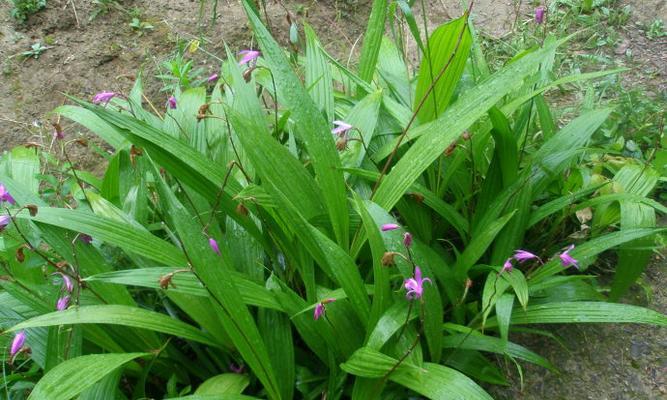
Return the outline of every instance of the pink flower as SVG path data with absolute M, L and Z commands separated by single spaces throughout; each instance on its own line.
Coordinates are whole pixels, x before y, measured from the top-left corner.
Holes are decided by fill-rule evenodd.
M 261 54 L 261 52 L 256 50 L 243 50 L 238 53 L 238 54 L 242 56 L 241 60 L 239 61 L 239 65 L 243 65 L 257 59 Z
M 385 231 L 389 231 L 397 229 L 401 228 L 400 227 L 399 225 L 392 223 L 387 223 L 389 224 L 384 224 L 381 226 L 381 230 L 384 232 Z
M 95 95 L 92 102 L 95 104 L 99 104 L 104 103 L 105 105 L 108 104 L 111 99 L 117 95 L 116 93 L 112 92 L 100 92 Z
M 412 299 L 421 298 L 423 294 L 423 283 L 428 280 L 429 284 L 433 282 L 428 278 L 422 278 L 421 270 L 417 265 L 415 268 L 415 274 L 413 278 L 410 278 L 404 281 L 404 286 L 407 291 L 406 296 L 408 299 Z
M 207 78 L 207 83 L 211 83 L 215 82 L 219 79 L 219 75 L 216 73 L 214 73 Z
M 331 131 L 333 135 L 337 135 L 341 136 L 343 135 L 353 128 L 353 126 L 343 121 L 337 120 L 332 122 L 334 123 L 335 128 Z
M 212 238 L 209 238 L 209 245 L 214 252 L 219 255 L 221 254 L 216 240 Z
M 55 272 L 55 273 L 51 275 L 59 275 L 62 277 L 63 281 L 63 285 L 67 292 L 71 293 L 73 289 L 73 285 L 71 279 L 66 275 L 60 272 Z
M 0 218 L 0 231 L 1 231 L 11 222 L 11 218 L 9 216 L 5 215 L 1 215 Z
M 70 297 L 69 294 L 58 299 L 57 303 L 56 308 L 58 311 L 62 311 L 66 309 L 68 306 L 70 301 Z
M 54 129 L 53 134 L 53 136 L 52 134 L 54 140 L 60 140 L 64 139 L 64 134 L 62 131 Z
M 15 204 L 15 200 L 14 199 L 3 184 L 0 184 L 0 203 L 4 201 L 8 202 L 10 204 Z
M 406 248 L 412 247 L 411 246 L 413 242 L 413 238 L 411 234 L 412 233 L 407 232 L 405 234 L 404 232 L 403 243 Z
M 502 269 L 501 268 L 501 273 L 504 272 L 511 273 L 513 269 L 513 264 L 512 266 L 511 258 L 508 258 L 504 263 Z
M 317 320 L 322 316 L 323 316 L 326 310 L 325 305 L 334 301 L 336 300 L 332 298 L 328 298 L 323 300 L 319 303 L 316 306 L 314 312 L 314 319 Z
M 519 249 L 520 250 L 515 250 L 515 253 L 513 257 L 515 260 L 521 263 L 533 259 L 538 259 L 540 258 L 536 255 L 527 251 Z
M 175 109 L 177 108 L 177 104 L 176 99 L 173 95 L 169 97 L 168 101 L 168 105 L 170 109 Z
M 25 331 L 20 331 L 20 332 L 16 334 L 12 342 L 10 350 L 10 357 L 14 357 L 23 347 L 25 343 L 26 338 L 26 334 Z
M 579 268 L 578 261 L 572 257 L 569 253 L 569 252 L 575 248 L 574 244 L 572 244 L 562 253 L 559 256 L 561 260 L 562 265 L 567 268 L 568 267 L 573 266 L 578 269 Z
M 540 6 L 535 9 L 535 21 L 537 24 L 541 24 L 544 22 L 546 9 L 544 6 Z

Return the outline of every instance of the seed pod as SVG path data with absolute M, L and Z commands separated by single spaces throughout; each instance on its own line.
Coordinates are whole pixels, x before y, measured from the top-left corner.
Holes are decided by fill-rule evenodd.
M 252 73 L 255 69 L 257 67 L 253 66 L 244 71 L 242 75 L 246 83 L 249 83 L 252 77 Z
M 16 259 L 19 263 L 23 263 L 25 259 L 25 256 L 23 251 L 24 247 L 22 246 L 21 245 L 16 251 L 15 255 Z
M 25 206 L 29 211 L 30 215 L 33 217 L 37 215 L 38 211 L 38 206 L 33 204 L 29 204 Z
M 170 285 L 175 288 L 175 286 L 172 281 L 174 275 L 173 273 L 169 273 L 159 278 L 159 285 L 162 289 L 166 290 L 168 289 Z
M 338 151 L 343 151 L 347 148 L 347 144 L 348 140 L 345 138 L 342 137 L 338 139 L 337 140 L 335 144 Z
M 394 259 L 395 253 L 393 252 L 385 252 L 382 257 L 382 259 L 381 261 L 383 266 L 390 266 L 394 265 Z
M 243 203 L 239 203 L 236 207 L 236 212 L 241 215 L 246 216 L 247 216 L 249 212 L 247 208 Z
M 423 194 L 416 192 L 412 192 L 414 193 L 411 193 L 412 198 L 418 203 L 422 204 L 425 198 Z

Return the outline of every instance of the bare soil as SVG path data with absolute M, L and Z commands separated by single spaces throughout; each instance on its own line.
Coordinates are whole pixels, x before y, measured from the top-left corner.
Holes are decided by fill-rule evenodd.
M 65 101 L 63 93 L 89 99 L 97 92 L 104 90 L 128 92 L 139 69 L 144 71 L 148 96 L 158 105 L 166 100 L 165 94 L 159 92 L 160 82 L 154 77 L 159 65 L 173 54 L 177 39 L 202 39 L 202 47 L 215 56 L 223 57 L 225 42 L 235 49 L 252 47 L 251 35 L 239 2 L 232 0 L 220 0 L 218 6 L 218 18 L 211 24 L 211 0 L 200 15 L 200 1 L 156 0 L 121 1 L 124 10 L 114 9 L 91 20 L 95 7 L 90 1 L 49 0 L 47 8 L 31 17 L 25 25 L 17 25 L 9 16 L 9 2 L 0 3 L 0 152 L 30 141 L 50 146 L 53 116 L 48 113 Z M 511 388 L 490 388 L 498 399 L 667 399 L 667 329 L 629 325 L 570 326 L 556 327 L 555 332 L 564 341 L 565 349 L 553 342 L 534 337 L 518 336 L 513 338 L 550 359 L 562 371 L 559 375 L 525 364 L 523 389 L 514 368 L 508 364 L 507 369 L 513 381 Z M 314 27 L 326 49 L 345 60 L 357 54 L 370 8 L 370 0 L 268 1 L 267 12 L 274 35 L 284 43 L 288 42 L 287 10 L 300 21 L 306 20 Z M 631 23 L 619 33 L 621 39 L 611 55 L 620 64 L 632 66 L 634 71 L 623 78 L 631 85 L 642 85 L 649 88 L 649 95 L 658 96 L 667 89 L 667 38 L 648 40 L 644 27 L 658 18 L 667 19 L 666 0 L 631 0 L 622 2 L 632 7 Z M 510 33 L 516 21 L 531 19 L 532 2 L 512 0 L 478 0 L 474 12 L 476 25 L 484 34 L 494 38 L 502 38 Z M 644 305 L 667 314 L 666 263 L 663 258 L 653 263 L 644 276 L 645 285 L 653 293 L 648 301 L 644 291 L 637 288 L 625 301 Z M 461 14 L 458 0 L 424 0 L 428 11 L 429 26 L 435 26 Z M 104 160 L 89 149 L 81 148 L 73 155 L 83 167 L 99 173 L 104 170 Z M 152 30 L 140 32 L 130 27 L 131 16 L 127 12 L 134 8 L 140 10 L 141 20 L 151 24 Z M 212 73 L 216 68 L 216 59 L 199 52 L 194 56 L 198 65 Z M 39 57 L 24 59 L 19 55 L 37 41 L 48 47 Z M 64 125 L 68 135 L 89 135 L 74 125 Z

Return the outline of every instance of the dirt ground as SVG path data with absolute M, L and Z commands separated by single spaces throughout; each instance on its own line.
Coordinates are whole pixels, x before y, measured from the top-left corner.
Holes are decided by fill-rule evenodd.
M 200 19 L 200 2 L 191 0 L 120 0 L 123 9 L 114 9 L 91 20 L 96 6 L 89 0 L 48 0 L 47 8 L 30 18 L 25 25 L 17 25 L 9 16 L 9 3 L 0 0 L 0 152 L 29 141 L 49 145 L 51 137 L 50 110 L 64 102 L 63 92 L 88 99 L 101 90 L 128 91 L 138 70 L 143 69 L 149 97 L 157 102 L 166 100 L 155 77 L 158 66 L 172 55 L 177 39 L 203 38 L 202 47 L 214 55 L 223 55 L 225 42 L 235 49 L 251 47 L 251 36 L 242 10 L 237 0 L 220 0 L 218 6 L 219 17 L 213 25 L 210 21 L 212 2 L 208 0 Z M 508 389 L 489 389 L 500 399 L 667 399 L 667 329 L 625 325 L 559 326 L 555 332 L 564 340 L 566 351 L 552 341 L 525 337 L 515 338 L 550 359 L 561 371 L 560 376 L 525 364 L 525 381 L 523 391 L 512 365 L 507 367 L 514 384 Z M 371 0 L 285 1 L 281 3 L 271 0 L 266 4 L 272 30 L 278 39 L 286 44 L 288 36 L 286 9 L 300 21 L 304 18 L 312 24 L 326 49 L 345 60 L 359 49 Z M 624 78 L 631 84 L 644 85 L 653 95 L 667 90 L 667 38 L 649 41 L 641 30 L 632 28 L 659 18 L 667 19 L 667 0 L 635 0 L 621 2 L 632 7 L 630 28 L 619 32 L 622 39 L 613 53 L 635 69 Z M 494 38 L 501 38 L 510 33 L 519 9 L 519 19 L 529 19 L 534 2 L 511 0 L 478 0 L 474 10 L 476 24 L 484 34 Z M 667 265 L 664 259 L 655 262 L 648 270 L 644 282 L 654 293 L 648 302 L 642 290 L 636 290 L 625 301 L 642 304 L 667 314 Z M 459 0 L 425 0 L 429 13 L 430 25 L 434 26 L 460 14 Z M 101 172 L 104 167 L 102 158 L 89 149 L 79 149 L 75 157 L 84 167 Z M 130 26 L 132 8 L 137 10 L 141 20 L 152 25 L 153 29 L 141 32 Z M 20 55 L 38 41 L 48 48 L 37 58 L 22 59 Z M 199 51 L 195 61 L 209 72 L 216 70 L 215 59 Z M 86 134 L 73 125 L 64 125 L 69 135 Z

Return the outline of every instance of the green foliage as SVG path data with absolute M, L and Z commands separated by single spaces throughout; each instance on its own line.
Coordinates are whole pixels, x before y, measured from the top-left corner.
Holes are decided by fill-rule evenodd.
M 490 399 L 478 382 L 507 384 L 494 355 L 555 369 L 547 359 L 511 340 L 520 326 L 529 324 L 630 322 L 667 326 L 667 317 L 649 309 L 606 301 L 619 299 L 641 273 L 664 229 L 654 227 L 666 208 L 650 197 L 664 180 L 659 154 L 640 147 L 638 153 L 608 150 L 629 125 L 640 142 L 642 123 L 628 117 L 625 108 L 599 102 L 559 120 L 545 95 L 550 89 L 588 85 L 624 70 L 560 73 L 554 63 L 559 47 L 572 38 L 545 38 L 543 46 L 531 47 L 503 63 L 488 63 L 467 14 L 415 40 L 424 52 L 420 68 L 411 74 L 399 44 L 384 36 L 384 28 L 399 6 L 408 26 L 416 25 L 408 1 L 388 8 L 385 1 L 375 1 L 357 70 L 343 67 L 322 48 L 315 29 L 305 24 L 305 56 L 288 56 L 264 26 L 254 2 L 243 3 L 262 56 L 241 66 L 229 49 L 217 82 L 204 82 L 188 53 L 200 44 L 183 42 L 160 76 L 176 107 L 146 107 L 141 76 L 127 95 L 117 95 L 104 105 L 73 98 L 55 113 L 88 129 L 114 149 L 102 177 L 76 169 L 68 156 L 77 138 L 67 128 L 64 139 L 54 138 L 54 151 L 17 147 L 0 158 L 3 205 L 0 236 L 0 324 L 4 348 L 18 331 L 28 334 L 23 348 L 6 359 L 5 392 L 33 398 L 103 398 L 252 399 L 331 398 L 374 399 L 407 397 Z M 619 265 L 609 286 L 596 280 L 596 259 L 616 254 Z M 514 252 L 521 247 L 541 257 L 519 260 Z M 332 134 L 334 120 L 352 127 Z M 69 305 L 55 309 L 68 295 Z
M 25 22 L 29 16 L 37 12 L 46 7 L 46 0 L 11 0 L 13 7 L 10 12 L 12 17 L 20 22 Z

